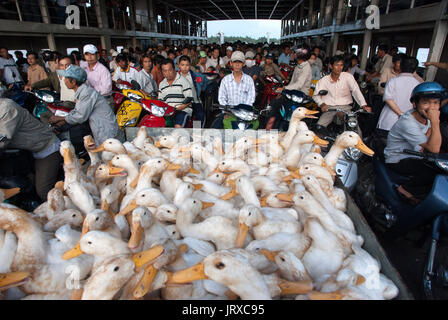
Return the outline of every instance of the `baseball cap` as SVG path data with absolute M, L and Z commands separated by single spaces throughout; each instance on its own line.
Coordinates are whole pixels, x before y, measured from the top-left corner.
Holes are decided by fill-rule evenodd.
M 200 51 L 199 53 L 199 57 L 205 58 L 206 56 L 207 58 L 207 54 L 203 51 Z
M 268 53 L 265 57 L 267 59 L 273 59 L 273 54 L 272 53 Z
M 57 70 L 57 73 L 59 76 L 72 78 L 75 79 L 80 82 L 85 82 L 87 78 L 87 76 L 86 71 L 82 68 L 78 66 L 74 65 L 70 65 L 67 69 L 63 70 Z
M 229 46 L 225 49 L 228 50 L 233 51 L 233 48 L 230 46 Z
M 112 54 L 112 57 L 114 57 L 118 56 L 118 52 L 114 51 Z
M 247 51 L 245 55 L 245 58 L 248 59 L 253 59 L 255 55 L 253 51 Z
M 83 47 L 83 53 L 85 54 L 87 53 L 94 54 L 98 52 L 97 47 L 92 44 L 88 44 Z
M 237 61 L 244 62 L 245 62 L 245 54 L 244 56 L 243 52 L 239 51 L 236 51 L 232 53 L 231 60 L 233 62 Z

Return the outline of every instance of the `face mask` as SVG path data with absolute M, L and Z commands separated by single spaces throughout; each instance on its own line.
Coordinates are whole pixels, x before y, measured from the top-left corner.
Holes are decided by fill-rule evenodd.
M 255 65 L 256 61 L 255 63 L 255 60 L 247 59 L 246 62 L 246 66 L 249 68 Z

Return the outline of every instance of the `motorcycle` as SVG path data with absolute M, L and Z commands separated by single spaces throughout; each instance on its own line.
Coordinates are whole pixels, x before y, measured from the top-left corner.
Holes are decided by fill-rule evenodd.
M 265 76 L 264 79 L 265 84 L 260 103 L 260 106 L 265 107 L 265 106 L 270 104 L 271 100 L 277 97 L 278 95 L 277 89 L 284 86 L 284 80 L 280 77 L 276 75 L 271 75 L 273 76 Z
M 117 123 L 120 128 L 140 126 L 149 127 L 174 127 L 174 121 L 173 116 L 175 112 L 175 108 L 161 101 L 152 98 L 140 90 L 139 84 L 135 82 L 131 84 L 133 89 L 122 89 L 121 93 L 126 97 L 117 111 Z
M 225 115 L 220 126 L 215 122 L 220 121 L 220 118 L 215 119 L 212 125 L 213 128 L 234 129 L 245 130 L 250 129 L 257 130 L 259 127 L 259 114 L 253 107 L 248 105 L 241 104 L 237 106 L 228 106 L 216 105 Z
M 431 241 L 423 273 L 423 289 L 425 296 L 429 299 L 435 298 L 436 290 L 448 288 L 448 262 L 445 256 L 437 255 L 437 249 L 441 234 L 448 232 L 448 200 L 446 196 L 448 192 L 448 156 L 444 154 L 421 153 L 410 150 L 403 150 L 404 153 L 419 157 L 436 165 L 445 173 L 436 176 L 430 194 L 416 206 L 411 205 L 400 197 L 396 188 L 409 178 L 400 175 L 390 170 L 385 166 L 380 149 L 373 158 L 373 168 L 375 176 L 374 190 L 365 190 L 361 200 L 370 216 L 389 238 L 394 238 L 420 226 L 431 224 Z M 441 262 L 440 264 L 436 267 L 436 262 Z
M 280 69 L 283 75 L 286 79 L 290 79 L 292 77 L 292 73 L 294 69 L 294 67 L 286 64 L 282 64 L 280 67 Z
M 121 83 L 114 83 L 112 89 L 112 91 L 114 95 L 114 111 L 117 112 L 117 111 L 123 102 L 123 101 L 127 99 L 126 95 L 124 93 L 123 95 L 123 90 L 129 90 L 133 89 L 133 88 L 132 84 L 126 81 L 122 81 Z

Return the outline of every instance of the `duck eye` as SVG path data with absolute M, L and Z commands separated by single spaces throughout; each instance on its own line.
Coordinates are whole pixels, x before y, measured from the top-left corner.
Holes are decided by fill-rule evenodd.
M 112 142 L 110 141 L 107 143 L 112 144 Z
M 119 160 L 121 158 L 118 157 L 115 159 Z
M 90 241 L 88 241 L 88 244 L 92 244 L 92 242 Z
M 95 217 L 97 218 L 94 220 L 98 221 L 99 219 L 99 217 Z
M 196 204 L 196 200 L 194 200 L 193 203 Z
M 77 214 L 73 214 L 72 217 L 75 217 L 76 215 Z
M 114 272 L 117 272 L 119 270 L 119 266 L 117 266 L 114 268 Z
M 299 196 L 301 197 L 299 198 L 303 200 L 305 198 L 303 196 Z
M 219 263 L 215 264 L 215 266 L 217 269 L 221 269 L 225 268 L 225 264 L 221 262 L 217 262 Z
M 248 216 L 251 216 L 251 212 L 249 212 Z
M 172 234 L 175 234 L 176 232 L 177 231 L 173 231 Z
M 145 210 L 144 215 L 146 215 L 146 211 Z
M 161 163 L 160 159 L 158 162 L 159 163 Z
M 104 169 L 100 167 L 99 170 L 103 170 Z
M 350 135 L 348 136 L 352 138 L 354 136 Z
M 169 210 L 166 211 L 169 213 L 171 213 L 171 211 Z
M 145 197 L 145 194 L 142 194 L 142 197 Z
M 219 177 L 218 173 L 216 176 L 217 177 Z
M 285 259 L 283 258 L 280 259 L 284 262 L 285 262 Z
M 310 177 L 307 177 L 307 180 L 310 180 Z

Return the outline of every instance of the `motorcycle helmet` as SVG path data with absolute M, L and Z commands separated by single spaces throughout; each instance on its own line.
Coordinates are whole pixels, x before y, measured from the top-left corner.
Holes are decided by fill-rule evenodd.
M 423 82 L 415 87 L 412 92 L 410 100 L 412 102 L 414 102 L 416 98 L 426 97 L 431 98 L 437 98 L 441 99 L 444 95 L 446 90 L 439 83 L 435 82 Z

